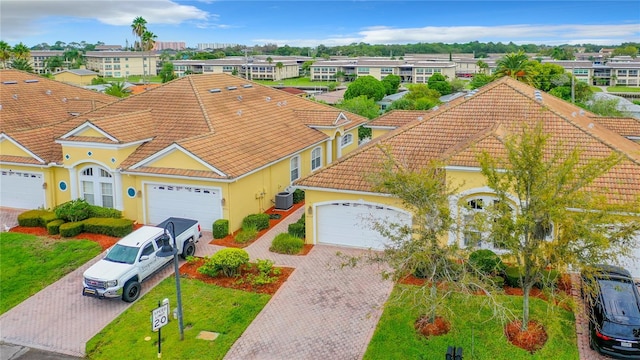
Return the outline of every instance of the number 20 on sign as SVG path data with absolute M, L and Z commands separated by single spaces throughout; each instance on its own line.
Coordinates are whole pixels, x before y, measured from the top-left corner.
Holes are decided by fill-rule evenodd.
M 168 324 L 169 318 L 169 305 L 170 304 L 166 303 L 161 306 L 157 308 L 152 311 L 152 331 L 155 331 Z

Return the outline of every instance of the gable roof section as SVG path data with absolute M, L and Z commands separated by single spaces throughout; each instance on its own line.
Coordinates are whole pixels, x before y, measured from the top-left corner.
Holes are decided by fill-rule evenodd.
M 74 114 L 80 114 L 105 105 L 117 100 L 117 98 L 78 87 L 17 70 L 0 70 L 0 119 L 0 132 L 31 129 L 54 124 L 69 118 Z
M 44 160 L 24 146 L 6 134 L 2 133 L 0 135 L 0 144 L 4 142 L 8 142 L 21 152 L 20 153 L 11 155 L 7 154 L 0 154 L 0 161 L 12 163 L 42 164 L 44 164 Z
M 150 110 L 141 110 L 141 111 L 126 113 L 98 118 L 91 118 L 69 132 L 61 136 L 60 140 L 68 141 L 112 143 L 117 144 L 123 144 L 146 141 L 150 140 L 153 136 L 154 132 L 153 120 Z M 86 129 L 91 129 L 102 136 L 82 136 Z
M 373 191 L 365 176 L 374 172 L 383 155 L 383 149 L 389 149 L 394 157 L 411 168 L 421 168 L 433 160 L 441 160 L 448 166 L 479 168 L 477 156 L 483 150 L 497 156 L 505 155 L 503 140 L 506 134 L 521 131 L 523 124 L 533 125 L 542 120 L 545 131 L 551 134 L 550 143 L 568 149 L 581 147 L 584 156 L 591 158 L 605 157 L 615 151 L 625 155 L 623 162 L 596 182 L 612 201 L 626 199 L 631 194 L 640 195 L 640 145 L 622 137 L 596 122 L 577 107 L 547 94 L 536 95 L 534 88 L 509 78 L 503 78 L 484 87 L 475 94 L 451 106 L 440 109 L 421 121 L 411 121 L 399 129 L 373 141 L 364 147 L 344 157 L 337 162 L 296 182 L 300 186 L 312 188 L 323 188 L 347 191 L 368 192 Z M 399 113 L 405 120 L 410 114 Z
M 636 140 L 640 140 L 640 119 L 630 118 L 622 118 L 600 117 L 595 117 L 592 119 L 601 124 L 605 127 L 621 135 L 630 139 Z

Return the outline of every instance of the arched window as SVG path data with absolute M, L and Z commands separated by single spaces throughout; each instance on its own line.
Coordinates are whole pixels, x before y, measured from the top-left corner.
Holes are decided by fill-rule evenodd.
M 353 134 L 349 133 L 348 133 L 341 137 L 341 147 L 345 147 L 353 143 Z
M 321 147 L 317 147 L 312 151 L 311 158 L 311 170 L 313 171 L 321 167 L 322 165 L 322 159 L 321 157 L 322 151 Z
M 80 185 L 81 197 L 90 204 L 110 208 L 114 208 L 114 182 L 112 174 L 108 171 L 98 166 L 92 166 L 83 169 L 79 175 Z
M 489 195 L 480 195 L 476 196 L 472 196 L 466 199 L 466 205 L 461 212 L 462 216 L 463 234 L 463 246 L 470 247 L 485 248 L 495 250 L 504 249 L 505 245 L 501 243 L 498 239 L 492 239 L 490 235 L 489 231 L 482 231 L 478 229 L 478 218 L 491 207 L 496 205 L 500 202 L 495 196 Z M 509 208 L 513 212 L 513 207 L 509 204 Z

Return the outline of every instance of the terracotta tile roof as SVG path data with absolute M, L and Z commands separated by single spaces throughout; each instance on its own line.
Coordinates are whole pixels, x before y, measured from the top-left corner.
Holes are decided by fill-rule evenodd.
M 142 85 L 136 85 L 126 88 L 130 91 L 131 95 L 133 95 L 138 94 L 153 88 L 160 86 L 162 84 L 146 84 Z
M 600 188 L 614 202 L 631 195 L 640 196 L 640 145 L 624 138 L 594 121 L 577 107 L 545 93 L 537 95 L 535 89 L 509 78 L 503 78 L 484 87 L 474 95 L 432 113 L 422 121 L 410 121 L 404 126 L 376 140 L 323 169 L 300 180 L 296 184 L 305 187 L 371 192 L 371 184 L 366 180 L 367 174 L 373 174 L 384 155 L 382 149 L 388 149 L 394 157 L 411 168 L 418 168 L 437 158 L 448 166 L 479 167 L 477 156 L 483 150 L 497 156 L 505 154 L 503 139 L 506 134 L 521 131 L 523 124 L 533 125 L 542 120 L 545 131 L 551 134 L 550 144 L 568 149 L 579 147 L 583 149 L 585 158 L 605 157 L 615 151 L 626 155 L 622 164 L 599 180 L 598 185 L 608 184 L 608 189 Z M 410 115 L 402 112 L 397 112 L 401 118 L 398 123 L 406 122 Z M 386 123 L 393 124 L 395 120 L 385 119 Z
M 167 172 L 185 175 L 185 170 L 149 168 L 141 170 L 147 158 L 175 143 L 231 178 L 237 177 L 283 158 L 327 139 L 325 134 L 309 125 L 323 125 L 338 121 L 349 129 L 366 122 L 366 118 L 325 105 L 226 74 L 194 75 L 169 82 L 140 94 L 117 100 L 109 105 L 37 130 L 13 131 L 9 134 L 21 144 L 50 162 L 62 162 L 61 146 L 54 141 L 86 122 L 90 122 L 122 143 L 151 138 L 120 164 L 124 171 Z M 105 142 L 97 138 L 86 138 L 68 137 L 68 141 L 87 141 Z M 214 174 L 200 175 L 204 177 L 218 176 Z M 140 164 L 136 170 L 130 167 Z
M 640 119 L 630 118 L 621 118 L 599 117 L 595 117 L 592 119 L 601 124 L 605 127 L 623 136 L 628 137 L 636 137 L 640 138 Z
M 284 87 L 286 88 L 282 88 L 279 90 L 295 95 L 302 96 L 300 95 L 305 95 L 306 93 L 305 91 L 297 88 L 289 87 Z
M 36 159 L 32 157 L 13 156 L 9 155 L 0 155 L 0 162 L 7 163 L 31 164 L 38 165 L 43 165 L 42 162 L 41 162 Z
M 57 123 L 71 117 L 72 112 L 76 114 L 86 112 L 117 100 L 117 98 L 72 85 L 48 79 L 37 75 L 16 70 L 0 70 L 0 103 L 2 107 L 0 111 L 0 132 L 5 132 L 13 130 L 35 128 Z
M 416 121 L 420 121 L 429 116 L 429 111 L 396 110 L 393 110 L 382 115 L 377 118 L 372 120 L 365 126 L 373 128 L 378 127 L 382 127 L 387 128 L 391 127 L 396 128 L 400 127 L 412 122 Z

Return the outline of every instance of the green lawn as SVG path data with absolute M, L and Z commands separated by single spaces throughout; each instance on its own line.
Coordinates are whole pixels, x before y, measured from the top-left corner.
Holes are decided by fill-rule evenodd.
M 631 92 L 635 93 L 636 92 L 640 92 L 640 87 L 632 87 L 618 86 L 614 86 L 612 87 L 607 87 L 607 91 L 610 92 Z
M 470 301 L 457 297 L 452 298 L 446 303 L 457 316 L 448 319 L 451 323 L 451 330 L 448 334 L 427 339 L 417 334 L 413 327 L 415 321 L 420 315 L 419 310 L 409 305 L 409 301 L 405 299 L 399 302 L 392 302 L 386 305 L 383 314 L 363 359 L 443 359 L 448 346 L 463 347 L 464 358 L 480 360 L 485 359 L 495 360 L 504 359 L 512 360 L 521 359 L 531 360 L 540 359 L 567 359 L 575 360 L 579 359 L 575 327 L 575 321 L 573 313 L 561 309 L 536 298 L 531 299 L 531 318 L 543 322 L 549 338 L 544 347 L 532 355 L 526 351 L 512 345 L 507 340 L 503 332 L 503 325 L 496 319 L 491 319 L 491 309 L 483 304 L 487 297 L 481 296 L 473 296 Z M 510 296 L 500 296 L 515 314 L 521 313 L 522 297 Z M 394 299 L 399 293 L 398 285 L 389 299 Z
M 32 235 L 6 232 L 0 234 L 0 313 L 4 313 L 21 302 L 80 266 L 99 254 L 101 250 L 100 246 L 95 242 L 87 240 L 56 240 L 46 237 L 39 237 Z
M 597 92 L 603 92 L 602 88 L 595 86 L 590 86 L 590 88 L 594 93 Z
M 141 75 L 131 75 L 126 78 L 104 77 L 104 81 L 111 82 L 122 82 L 126 81 L 132 83 L 142 83 L 143 80 Z M 150 76 L 148 75 L 144 77 L 144 81 L 150 83 L 162 83 L 162 80 L 160 76 Z
M 179 340 L 178 320 L 171 320 L 169 324 L 162 328 L 162 359 L 222 359 L 231 347 L 270 299 L 270 295 L 259 294 L 224 288 L 204 283 L 200 281 L 183 278 L 181 282 L 181 288 L 184 318 L 184 341 Z M 176 305 L 175 277 L 169 277 L 140 299 L 87 343 L 86 352 L 89 359 L 152 359 L 157 357 L 157 344 L 158 334 L 151 331 L 151 312 L 163 298 L 169 298 L 172 312 Z M 216 332 L 220 334 L 216 340 L 210 341 L 195 338 L 202 331 Z

